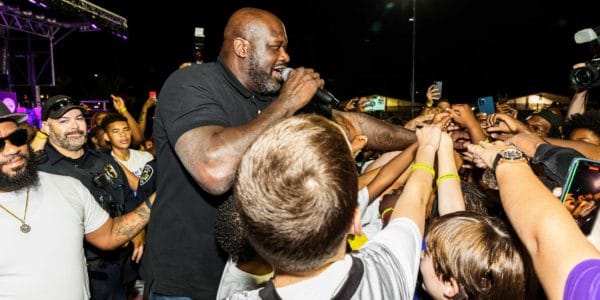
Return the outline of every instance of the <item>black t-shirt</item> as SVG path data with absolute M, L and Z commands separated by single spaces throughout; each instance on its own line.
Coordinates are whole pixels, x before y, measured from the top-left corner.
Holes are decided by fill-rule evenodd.
M 216 209 L 232 192 L 217 196 L 206 193 L 185 169 L 174 150 L 175 144 L 182 134 L 194 128 L 207 125 L 230 127 L 246 124 L 258 116 L 259 112 L 268 106 L 271 99 L 262 99 L 246 90 L 222 62 L 222 61 L 198 64 L 176 71 L 166 80 L 160 92 L 155 115 L 154 134 L 157 156 L 157 196 L 152 209 L 146 237 L 146 247 L 141 268 L 143 278 L 148 282 L 153 282 L 153 291 L 161 294 L 187 296 L 196 299 L 215 299 L 226 258 L 226 254 L 218 249 L 214 235 L 214 225 Z

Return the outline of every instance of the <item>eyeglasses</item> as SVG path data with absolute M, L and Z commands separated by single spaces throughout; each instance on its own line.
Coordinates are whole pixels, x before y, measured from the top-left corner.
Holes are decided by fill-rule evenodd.
M 71 98 L 67 97 L 57 100 L 48 107 L 48 114 L 53 111 L 58 110 L 62 108 L 70 105 L 71 106 L 76 106 L 80 104 L 74 102 Z
M 4 150 L 6 144 L 6 140 L 10 141 L 11 144 L 18 147 L 23 145 L 27 143 L 28 137 L 27 130 L 23 128 L 21 128 L 16 130 L 9 135 L 0 139 L 0 152 Z

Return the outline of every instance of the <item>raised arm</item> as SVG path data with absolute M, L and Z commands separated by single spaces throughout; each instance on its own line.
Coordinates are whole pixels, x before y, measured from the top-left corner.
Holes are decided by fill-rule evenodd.
M 438 209 L 439 215 L 444 215 L 452 212 L 465 210 L 465 203 L 461 188 L 460 181 L 454 157 L 454 149 L 452 140 L 449 134 L 444 132 L 441 136 L 439 149 L 437 153 L 438 163 L 438 177 L 436 181 L 438 189 L 437 188 L 438 202 Z
M 339 111 L 334 109 L 332 112 L 334 121 L 340 125 L 345 130 L 348 135 L 350 140 L 357 135 L 364 135 L 368 137 L 367 147 L 377 150 L 382 151 L 400 150 L 404 149 L 416 141 L 415 133 L 400 126 L 392 124 L 368 115 L 364 113 L 348 112 Z
M 126 107 L 125 101 L 122 97 L 116 96 L 111 94 L 114 109 L 120 114 L 126 118 L 131 131 L 132 143 L 131 141 L 132 147 L 135 147 L 142 143 L 144 139 L 144 133 L 140 129 L 137 122 L 129 112 Z
M 299 109 L 308 103 L 318 89 L 323 85 L 323 81 L 313 69 L 296 68 L 289 76 L 287 81 L 283 85 L 279 97 L 275 100 L 253 120 L 246 124 L 234 127 L 204 126 L 192 129 L 184 133 L 177 141 L 175 145 L 175 150 L 188 172 L 192 175 L 202 188 L 213 194 L 222 194 L 231 188 L 242 156 L 249 145 L 267 128 L 282 118 L 291 116 Z
M 472 143 L 478 143 L 486 139 L 485 133 L 481 127 L 473 112 L 469 104 L 453 104 L 451 110 L 452 119 L 458 124 L 469 132 Z
M 85 235 L 85 240 L 99 249 L 107 250 L 111 250 L 116 248 L 131 240 L 133 238 L 147 225 L 149 219 L 151 203 L 154 203 L 155 193 L 153 193 L 149 198 L 150 206 L 146 202 L 141 204 L 134 210 L 128 213 L 115 218 L 110 218 L 98 229 Z
M 525 161 L 518 163 L 503 163 L 498 165 L 496 169 L 496 175 L 503 207 L 510 221 L 532 258 L 536 272 L 547 295 L 551 299 L 562 299 L 566 280 L 573 267 L 583 260 L 591 258 L 600 258 L 600 254 L 582 233 L 569 213 L 565 208 L 538 179 Z M 491 166 L 498 152 L 492 149 L 491 144 L 484 143 L 483 147 L 478 145 L 469 145 L 469 151 L 482 159 L 486 165 Z
M 440 141 L 441 129 L 436 126 L 426 126 L 421 129 L 417 129 L 416 133 L 418 141 L 418 146 L 415 157 L 415 164 L 411 167 L 412 171 L 402 192 L 396 203 L 390 219 L 401 217 L 406 217 L 414 221 L 417 225 L 422 233 L 424 232 L 426 209 L 432 189 L 432 183 L 434 176 L 433 164 L 435 159 L 435 154 L 439 146 Z
M 585 113 L 585 110 L 588 98 L 588 89 L 584 89 L 580 90 L 576 90 L 569 104 L 567 113 L 566 120 L 570 119 L 572 115 L 580 113 L 581 114 Z M 573 69 L 579 68 L 581 67 L 585 67 L 586 63 L 578 63 L 573 65 Z
M 157 98 L 153 97 L 149 97 L 145 102 L 141 110 L 140 114 L 138 118 L 138 126 L 143 136 L 144 132 L 145 133 L 147 121 L 147 116 L 148 110 L 152 107 L 156 105 Z
M 417 148 L 417 143 L 414 143 L 406 148 L 403 152 L 399 154 L 382 167 L 374 178 L 367 184 L 369 195 L 369 202 L 371 202 L 383 192 L 410 166 L 414 159 Z

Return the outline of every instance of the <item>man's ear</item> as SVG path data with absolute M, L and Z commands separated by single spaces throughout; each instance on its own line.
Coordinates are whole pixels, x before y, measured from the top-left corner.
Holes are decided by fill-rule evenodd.
M 43 121 L 42 124 L 41 128 L 39 130 L 43 133 L 47 135 L 48 135 L 49 130 L 49 126 L 47 121 Z
M 104 132 L 103 134 L 104 140 L 108 143 L 110 143 L 110 139 L 108 135 L 108 133 Z
M 450 280 L 448 281 L 444 281 L 444 296 L 447 298 L 451 299 L 453 298 L 460 292 L 460 288 L 458 283 L 454 278 L 450 278 Z
M 361 235 L 362 233 L 362 229 L 361 214 L 360 209 L 361 208 L 357 207 L 354 212 L 350 228 L 348 234 Z
M 245 58 L 248 57 L 249 52 L 249 48 L 250 46 L 248 41 L 242 38 L 239 37 L 234 40 L 234 51 L 237 56 Z

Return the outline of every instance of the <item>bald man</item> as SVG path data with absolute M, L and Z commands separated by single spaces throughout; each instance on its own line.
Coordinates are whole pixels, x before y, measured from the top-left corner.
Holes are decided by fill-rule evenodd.
M 288 66 L 290 58 L 286 50 L 288 42 L 285 27 L 281 20 L 270 12 L 253 8 L 241 8 L 231 16 L 225 28 L 222 48 L 216 62 L 196 64 L 175 71 L 163 85 L 157 105 L 154 128 L 158 165 L 157 196 L 147 234 L 147 244 L 142 264 L 142 273 L 145 280 L 150 283 L 150 299 L 153 295 L 214 300 L 226 258 L 217 247 L 214 237 L 214 224 L 216 207 L 231 195 L 231 190 L 242 155 L 253 141 L 267 128 L 279 120 L 293 115 L 307 105 L 324 83 L 319 74 L 310 68 L 297 67 L 283 83 L 281 71 Z M 385 150 L 402 149 L 416 140 L 413 133 L 363 114 L 347 113 L 325 108 L 325 114 L 342 126 L 349 136 L 364 135 L 368 137 L 368 147 Z

